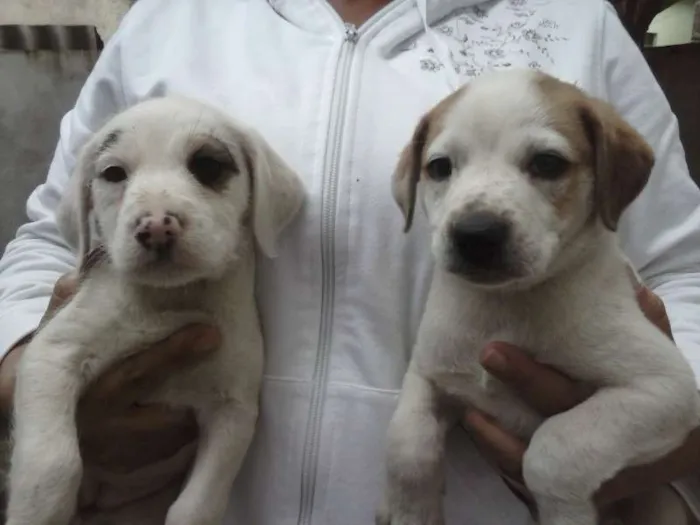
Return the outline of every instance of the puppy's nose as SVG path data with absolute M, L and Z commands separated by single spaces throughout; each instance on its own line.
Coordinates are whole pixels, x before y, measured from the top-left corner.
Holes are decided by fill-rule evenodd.
M 478 212 L 469 215 L 454 224 L 451 233 L 451 239 L 454 248 L 464 262 L 473 266 L 486 269 L 491 266 L 500 265 L 503 261 L 504 249 L 510 235 L 510 224 L 502 218 L 491 213 Z
M 175 243 L 182 230 L 182 225 L 177 216 L 171 213 L 163 213 L 161 214 L 149 214 L 140 218 L 137 223 L 134 234 L 138 242 L 145 248 L 149 250 L 163 251 L 172 247 Z

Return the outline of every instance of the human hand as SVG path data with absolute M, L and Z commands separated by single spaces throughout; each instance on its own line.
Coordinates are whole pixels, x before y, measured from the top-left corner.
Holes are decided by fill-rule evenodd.
M 178 331 L 168 338 L 145 349 L 114 365 L 86 389 L 79 403 L 78 424 L 81 441 L 81 450 L 85 464 L 110 472 L 126 473 L 170 457 L 197 437 L 197 424 L 190 410 L 178 410 L 156 405 L 142 406 L 137 403 L 160 386 L 166 378 L 184 367 L 192 365 L 207 357 L 218 348 L 221 336 L 215 328 L 203 325 L 190 325 Z M 27 343 L 12 348 L 0 366 L 0 403 L 7 413 L 11 412 L 16 367 Z M 77 285 L 77 276 L 68 274 L 58 280 L 44 318 L 49 318 L 74 295 Z
M 571 379 L 551 368 L 534 361 L 518 348 L 504 343 L 494 343 L 486 347 L 482 353 L 482 364 L 491 374 L 510 386 L 523 399 L 546 418 L 576 406 L 593 393 L 593 389 Z M 667 456 L 651 464 L 627 468 L 602 486 L 596 495 L 596 501 L 601 508 L 643 492 L 700 471 L 700 429 L 695 429 L 682 446 Z M 466 416 L 465 422 L 481 451 L 494 462 L 501 472 L 507 484 L 532 510 L 533 500 L 522 479 L 522 460 L 528 444 L 504 430 L 488 416 L 478 411 L 469 411 Z M 647 288 L 639 287 L 637 291 L 638 302 L 646 317 L 673 340 L 670 323 L 662 300 Z

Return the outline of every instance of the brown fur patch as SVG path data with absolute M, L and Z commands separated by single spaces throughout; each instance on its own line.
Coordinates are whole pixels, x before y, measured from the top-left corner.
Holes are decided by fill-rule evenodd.
M 554 203 L 561 214 L 567 214 L 574 201 L 574 197 L 583 177 L 588 173 L 593 173 L 594 192 L 593 199 L 595 212 L 609 230 L 615 230 L 620 216 L 626 207 L 634 201 L 648 181 L 654 162 L 654 152 L 641 135 L 617 113 L 611 105 L 588 96 L 579 88 L 538 72 L 536 81 L 547 102 L 552 127 L 567 138 L 575 153 L 572 182 L 566 192 Z
M 393 178 L 392 189 L 394 198 L 401 209 L 405 219 L 405 232 L 410 229 L 413 218 L 418 183 L 421 177 L 426 159 L 425 154 L 427 147 L 444 129 L 444 119 L 458 99 L 465 93 L 467 86 L 463 87 L 444 98 L 422 117 L 415 130 L 411 140 L 402 151 Z

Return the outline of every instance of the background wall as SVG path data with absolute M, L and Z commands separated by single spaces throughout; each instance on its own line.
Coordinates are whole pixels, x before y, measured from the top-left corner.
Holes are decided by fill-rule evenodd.
M 21 52 L 0 52 L 0 185 L 0 251 L 14 235 L 16 229 L 25 219 L 24 209 L 26 198 L 33 189 L 44 180 L 57 140 L 60 119 L 72 106 L 83 83 L 95 60 L 86 53 L 70 52 L 57 57 L 55 53 L 45 52 L 28 55 Z
M 56 25 L 85 24 L 95 26 L 102 37 L 107 40 L 115 30 L 120 20 L 133 2 L 132 0 L 2 0 L 0 11 L 0 24 L 25 24 L 29 25 L 52 24 Z
M 97 56 L 96 51 L 10 51 L 0 49 L 0 188 L 0 252 L 14 235 L 17 228 L 26 218 L 24 210 L 26 198 L 33 189 L 44 181 L 58 136 L 60 119 L 73 105 L 81 87 L 93 66 Z M 0 0 L 0 31 L 7 30 L 7 25 L 90 25 L 96 28 L 103 40 L 107 40 L 115 30 L 121 18 L 131 4 L 130 0 Z
M 652 22 L 649 28 L 649 32 L 657 33 L 655 46 L 664 46 L 682 44 L 690 42 L 692 38 L 696 4 L 696 0 L 680 0 L 669 7 L 657 15 Z

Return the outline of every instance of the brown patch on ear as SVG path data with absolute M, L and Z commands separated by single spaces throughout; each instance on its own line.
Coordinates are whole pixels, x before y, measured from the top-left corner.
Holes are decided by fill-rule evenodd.
M 405 218 L 404 232 L 408 232 L 412 224 L 415 208 L 415 203 L 417 195 L 417 188 L 423 168 L 424 152 L 426 148 L 442 130 L 442 124 L 444 117 L 450 110 L 459 97 L 466 91 L 466 85 L 446 97 L 421 118 L 415 130 L 411 140 L 403 149 L 393 176 L 392 185 L 392 193 Z
M 655 162 L 654 152 L 645 139 L 608 104 L 598 100 L 590 99 L 581 104 L 580 115 L 593 149 L 595 178 L 594 183 L 594 200 L 595 208 L 605 227 L 612 231 L 616 231 L 620 217 L 624 211 L 639 195 L 647 184 Z
M 606 228 L 615 232 L 622 213 L 639 195 L 647 183 L 654 164 L 654 152 L 644 138 L 607 103 L 589 96 L 582 90 L 572 84 L 564 82 L 544 73 L 536 73 L 536 81 L 544 96 L 544 100 L 548 106 L 552 126 L 568 139 L 581 163 L 590 164 L 594 175 L 594 209 Z
M 414 133 L 410 143 L 405 146 L 400 156 L 398 164 L 393 176 L 392 187 L 393 196 L 400 208 L 405 218 L 404 232 L 409 231 L 413 220 L 418 183 L 422 169 L 422 159 L 430 124 L 429 115 L 425 115 L 421 120 Z

